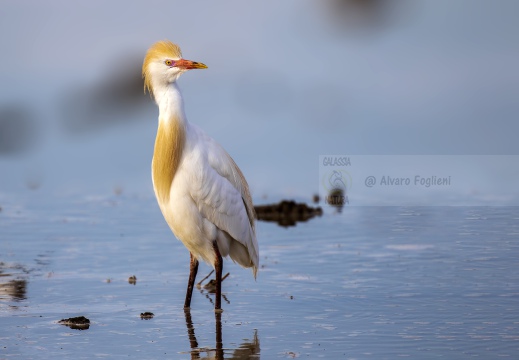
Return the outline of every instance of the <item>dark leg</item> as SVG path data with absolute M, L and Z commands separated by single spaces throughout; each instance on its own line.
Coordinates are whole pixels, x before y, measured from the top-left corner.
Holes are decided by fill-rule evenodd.
M 185 301 L 184 308 L 190 308 L 191 301 L 194 284 L 196 277 L 198 269 L 198 265 L 199 263 L 197 259 L 190 253 L 190 274 L 188 284 Z
M 221 255 L 219 251 L 218 246 L 216 241 L 213 241 L 213 248 L 215 252 L 215 265 L 214 263 L 216 274 L 216 282 L 215 305 L 215 310 L 221 310 L 221 285 L 222 279 L 223 261 Z

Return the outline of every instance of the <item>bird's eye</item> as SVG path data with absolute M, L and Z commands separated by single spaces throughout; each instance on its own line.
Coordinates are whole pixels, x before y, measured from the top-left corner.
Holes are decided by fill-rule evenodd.
M 173 61 L 168 59 L 168 60 L 165 61 L 165 64 L 168 66 L 172 66 L 173 65 Z

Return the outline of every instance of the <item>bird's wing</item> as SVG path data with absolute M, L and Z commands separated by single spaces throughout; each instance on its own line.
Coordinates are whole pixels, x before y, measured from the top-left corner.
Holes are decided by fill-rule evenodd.
M 197 149 L 196 159 L 200 165 L 193 176 L 193 186 L 190 194 L 197 205 L 200 212 L 203 216 L 244 246 L 247 250 L 250 258 L 251 264 L 241 264 L 252 266 L 255 275 L 259 260 L 258 244 L 256 239 L 254 222 L 255 216 L 252 200 L 247 183 L 242 173 L 232 158 L 218 143 L 208 136 L 200 129 L 192 125 L 196 137 Z

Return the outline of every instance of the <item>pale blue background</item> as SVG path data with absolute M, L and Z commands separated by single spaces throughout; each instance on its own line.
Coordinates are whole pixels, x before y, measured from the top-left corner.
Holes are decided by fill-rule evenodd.
M 518 15 L 519 5 L 516 1 L 366 1 L 364 6 L 348 1 L 294 1 L 247 3 L 240 1 L 208 2 L 149 1 L 139 2 L 2 1 L 0 15 L 0 110 L 14 107 L 24 114 L 26 128 L 8 135 L 9 140 L 24 133 L 26 141 L 15 151 L 0 151 L 0 193 L 23 188 L 34 183 L 46 192 L 111 192 L 115 186 L 127 192 L 152 193 L 149 171 L 158 112 L 149 98 L 141 93 L 140 67 L 147 47 L 165 37 L 181 45 L 185 57 L 208 64 L 209 70 L 187 73 L 180 80 L 189 120 L 201 126 L 230 152 L 247 176 L 255 198 L 274 196 L 309 197 L 318 190 L 318 155 L 330 154 L 431 155 L 518 154 L 519 74 Z M 486 164 L 475 164 L 466 171 L 478 171 Z M 118 95 L 127 89 L 129 96 Z

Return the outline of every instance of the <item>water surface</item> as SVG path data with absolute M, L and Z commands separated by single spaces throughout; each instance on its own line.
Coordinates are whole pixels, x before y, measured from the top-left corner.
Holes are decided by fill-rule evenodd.
M 122 195 L 95 196 L 71 195 L 50 197 L 28 190 L 26 194 L 0 196 L 0 358 L 13 359 L 99 358 L 178 359 L 207 358 L 244 359 L 299 358 L 464 358 L 474 357 L 485 358 L 511 357 L 519 351 L 519 274 L 518 259 L 519 209 L 514 207 L 345 207 L 341 214 L 326 209 L 324 216 L 287 228 L 264 222 L 258 224 L 261 268 L 256 283 L 251 273 L 226 260 L 223 271 L 231 274 L 223 283 L 223 313 L 218 320 L 212 309 L 213 295 L 204 290 L 194 290 L 191 312 L 186 314 L 182 308 L 187 280 L 189 256 L 182 244 L 174 239 L 161 216 L 152 196 Z M 62 318 L 85 315 L 92 322 L 89 330 L 73 330 L 56 322 Z M 156 314 L 152 320 L 141 320 L 140 314 L 146 310 Z M 199 280 L 212 269 L 206 265 L 199 267 Z M 134 286 L 127 281 L 133 274 L 138 279 Z

